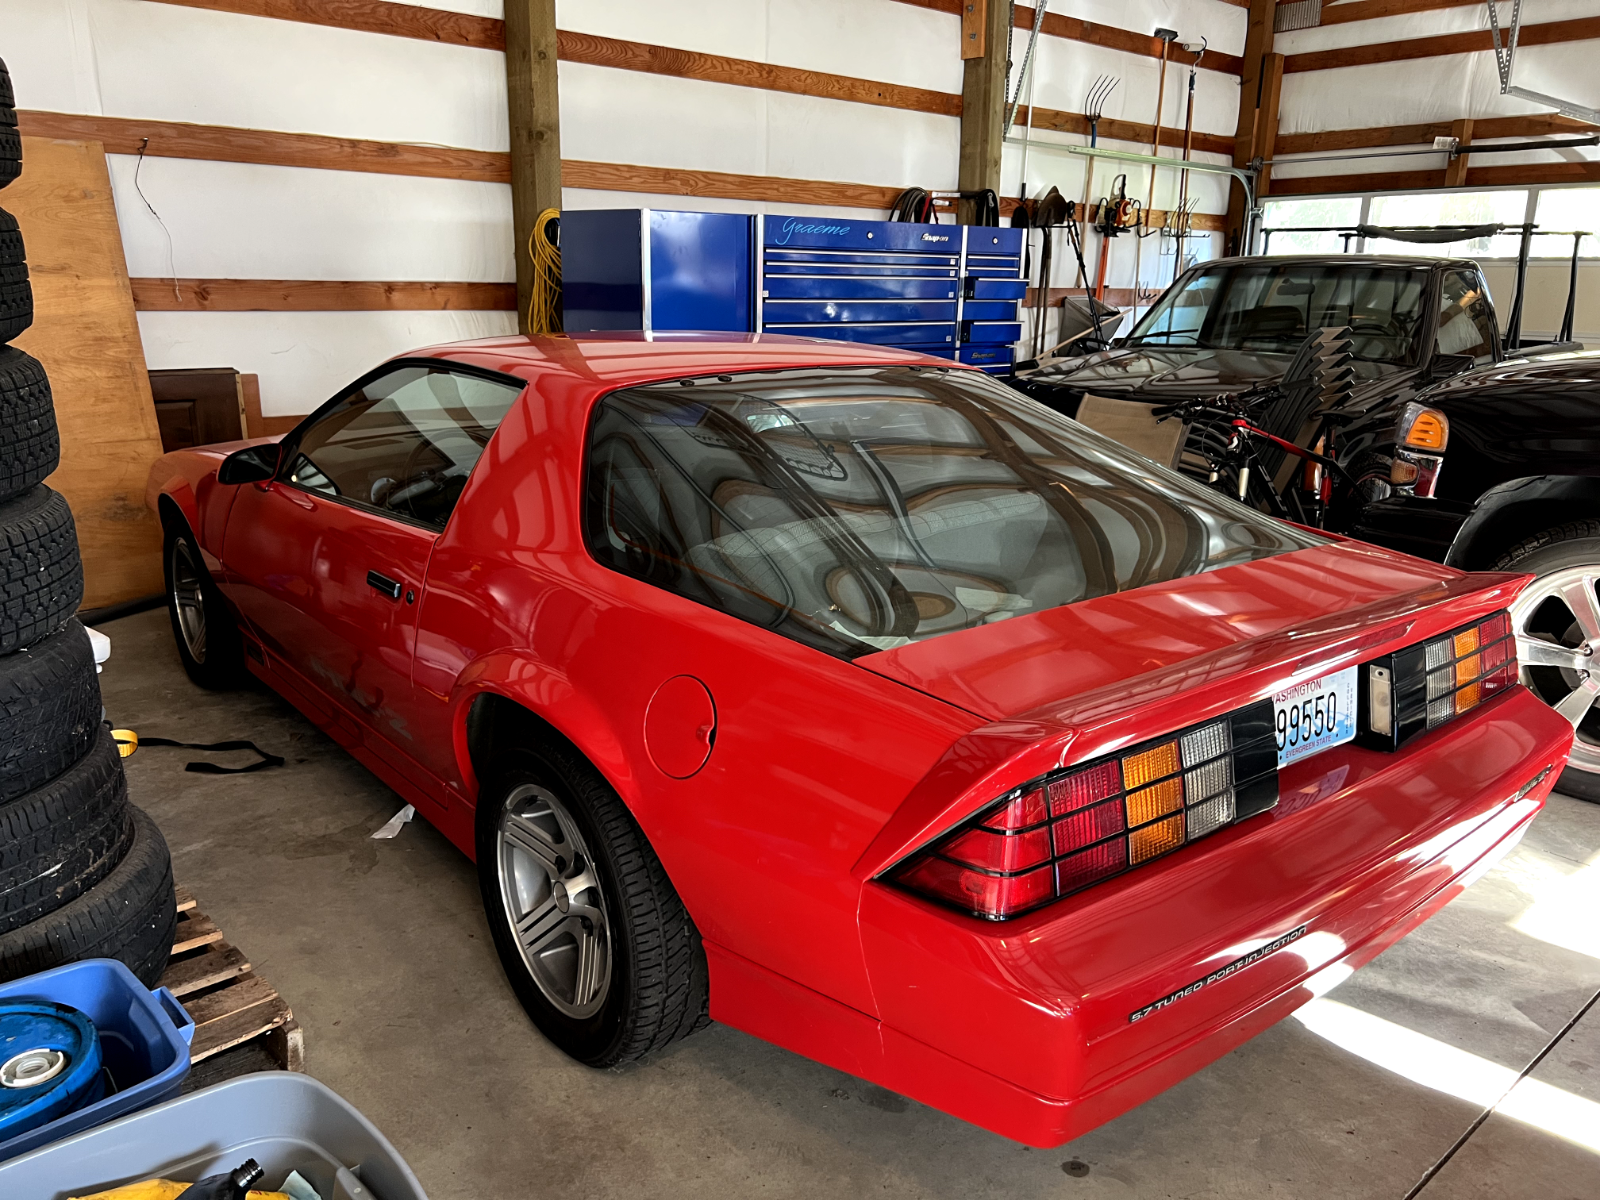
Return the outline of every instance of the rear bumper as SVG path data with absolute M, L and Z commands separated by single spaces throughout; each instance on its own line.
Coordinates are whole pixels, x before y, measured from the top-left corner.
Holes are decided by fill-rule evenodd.
M 861 907 L 863 936 L 878 1012 L 878 1051 L 840 1065 L 1003 1135 L 1037 1146 L 1056 1146 L 1135 1106 L 1248 1039 L 1415 928 L 1512 848 L 1552 787 L 1570 743 L 1570 725 L 1521 688 L 1392 755 L 1343 746 L 1283 770 L 1279 808 L 1169 857 L 1014 922 L 992 924 L 949 913 L 880 884 L 868 886 Z M 831 1062 L 834 1056 L 780 1035 L 773 1039 Z M 1548 769 L 1538 785 L 1519 799 L 1517 793 Z

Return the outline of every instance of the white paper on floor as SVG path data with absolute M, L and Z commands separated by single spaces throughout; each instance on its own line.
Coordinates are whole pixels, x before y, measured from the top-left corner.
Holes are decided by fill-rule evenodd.
M 392 839 L 397 835 L 404 824 L 412 820 L 415 811 L 412 805 L 407 804 L 403 807 L 379 829 L 371 835 L 371 839 Z

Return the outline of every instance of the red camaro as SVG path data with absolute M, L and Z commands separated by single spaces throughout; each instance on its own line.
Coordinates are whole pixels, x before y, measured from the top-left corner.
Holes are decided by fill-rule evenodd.
M 477 861 L 489 923 L 509 978 L 538 1028 L 575 1059 L 602 1067 L 638 1058 L 714 1018 L 1029 1144 L 1054 1146 L 1141 1102 L 1265 1027 L 1427 918 L 1514 844 L 1546 796 L 1571 742 L 1571 725 L 1521 686 L 1506 610 L 1528 577 L 1466 573 L 1274 521 L 1134 454 L 969 368 L 869 346 L 768 337 L 599 335 L 450 344 L 391 361 L 362 378 L 280 440 L 174 452 L 153 474 L 177 645 L 192 677 L 214 687 L 249 669 L 301 709 Z

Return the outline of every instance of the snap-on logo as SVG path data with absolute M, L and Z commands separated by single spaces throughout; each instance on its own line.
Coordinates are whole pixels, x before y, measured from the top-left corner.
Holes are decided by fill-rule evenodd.
M 921 240 L 925 242 L 931 242 L 938 243 L 947 242 L 950 240 L 948 235 L 938 236 L 925 233 L 921 235 Z
M 791 218 L 784 223 L 781 229 L 781 234 L 774 243 L 781 246 L 787 244 L 794 233 L 811 234 L 840 235 L 847 234 L 852 227 L 847 224 L 819 223 L 806 222 Z

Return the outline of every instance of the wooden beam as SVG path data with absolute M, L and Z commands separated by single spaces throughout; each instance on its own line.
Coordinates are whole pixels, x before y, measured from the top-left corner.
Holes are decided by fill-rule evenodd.
M 1263 59 L 1273 51 L 1276 0 L 1250 0 L 1233 155 L 1234 166 L 1247 166 L 1257 154 L 1257 138 L 1263 81 Z M 1244 249 L 1244 236 L 1249 216 L 1247 211 L 1248 197 L 1242 184 L 1236 179 L 1230 181 L 1226 255 L 1242 253 Z
M 1378 18 L 1463 7 L 1483 8 L 1485 0 L 1351 0 L 1351 2 L 1325 4 L 1322 10 L 1321 25 L 1326 26 Z
M 506 45 L 505 62 L 507 85 L 513 225 L 512 253 L 515 263 L 519 330 L 526 334 L 535 286 L 535 268 L 530 246 L 536 221 L 544 210 L 563 208 L 555 0 L 504 0 Z
M 1041 32 L 1053 36 L 1157 59 L 1162 58 L 1162 41 L 1153 35 L 1101 24 L 1047 11 Z M 1239 77 L 1243 68 L 1243 58 L 1208 49 L 1201 62 L 1201 68 Z M 1018 3 L 1015 8 L 1015 28 L 1031 31 L 1035 17 L 1035 8 Z M 1020 62 L 1020 51 L 1015 55 Z
M 964 0 L 960 7 L 961 25 L 960 56 L 963 60 L 981 58 L 985 55 L 987 46 L 986 31 L 988 0 Z
M 960 115 L 960 97 L 949 93 L 858 78 L 563 30 L 555 33 L 555 57 L 563 61 L 953 116 Z M 381 0 L 149 0 L 167 3 L 494 50 L 506 48 L 503 22 Z
M 559 35 L 560 58 L 564 61 L 853 102 L 958 117 L 962 109 L 962 97 L 935 90 L 879 82 L 852 77 L 563 31 Z
M 1032 129 L 1088 135 L 1090 128 L 1088 119 L 1084 114 L 1043 108 L 1032 109 Z M 1154 132 L 1153 125 L 1101 117 L 1098 126 L 1099 138 L 1132 143 L 1148 149 Z M 1193 138 L 1193 150 L 1232 157 L 1235 150 L 1235 139 L 1231 136 L 1196 132 Z M 1181 149 L 1183 142 L 1183 130 L 1164 125 L 1161 131 L 1161 145 Z M 1029 106 L 1018 106 L 1014 133 L 1028 125 L 1030 112 Z
M 1412 39 L 1310 52 L 1288 56 L 1284 69 L 1291 73 L 1395 62 L 1442 56 L 1493 51 L 1491 31 L 1484 30 L 1450 34 L 1438 34 Z M 1543 45 L 1600 39 L 1600 16 L 1521 26 L 1518 46 Z
M 1297 134 L 1279 134 L 1275 151 L 1280 155 L 1309 154 L 1367 148 L 1416 146 L 1428 145 L 1437 137 L 1452 136 L 1454 122 L 1435 122 L 1422 124 L 1334 130 Z M 1593 132 L 1599 127 L 1554 114 L 1477 119 L 1474 124 L 1474 137 L 1479 141 L 1502 138 L 1530 138 L 1552 135 Z
M 999 190 L 1005 102 L 1009 72 L 1008 51 L 1008 32 L 1011 12 L 1008 0 L 996 0 L 987 7 L 985 31 L 986 52 L 983 56 L 966 59 L 963 64 L 958 172 L 958 188 L 963 191 Z M 975 221 L 976 202 L 963 199 L 958 208 L 958 219 L 965 224 Z
M 1474 120 L 1464 119 L 1453 123 L 1451 135 L 1458 141 L 1458 154 L 1448 162 L 1445 172 L 1445 187 L 1460 187 L 1464 182 L 1468 166 L 1469 156 L 1465 149 L 1472 143 Z
M 679 196 L 699 196 L 778 203 L 888 210 L 902 189 L 888 186 L 598 162 L 566 160 L 563 165 L 566 187 Z
M 511 311 L 516 305 L 516 290 L 512 284 L 393 281 L 362 281 L 133 278 L 131 282 L 136 311 L 234 312 L 249 311 L 286 312 L 321 311 Z
M 1257 120 L 1257 148 L 1260 158 L 1269 163 L 1274 158 L 1278 126 L 1280 122 L 1280 106 L 1285 57 L 1276 52 L 1264 56 L 1262 64 L 1262 98 Z M 1263 165 L 1257 177 L 1257 198 L 1265 197 L 1271 189 L 1271 167 Z
M 23 110 L 17 114 L 22 135 L 54 139 L 100 141 L 111 154 L 138 154 L 142 147 L 148 156 L 472 180 L 505 183 L 510 181 L 509 155 L 497 152 L 173 122 Z
M 1276 180 L 1273 195 L 1318 195 L 1394 191 L 1418 191 L 1445 187 L 1445 170 L 1410 171 L 1308 176 Z M 1545 163 L 1490 167 L 1469 167 L 1462 182 L 1465 187 L 1502 187 L 1568 183 L 1600 182 L 1600 161 Z M 1492 148 L 1479 146 L 1479 154 L 1492 153 Z
M 503 22 L 497 19 L 381 0 L 152 0 L 159 3 L 333 27 L 494 50 L 504 49 Z

